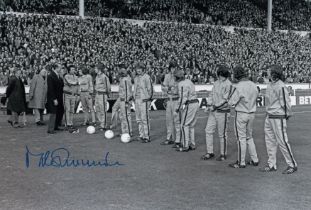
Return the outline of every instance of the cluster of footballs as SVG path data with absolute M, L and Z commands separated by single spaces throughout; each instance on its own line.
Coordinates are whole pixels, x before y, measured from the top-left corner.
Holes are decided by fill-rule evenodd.
M 127 133 L 125 133 L 121 135 L 121 142 L 125 143 L 129 143 L 131 139 L 129 134 Z M 110 139 L 112 139 L 114 136 L 114 132 L 111 130 L 107 130 L 105 133 L 105 138 Z M 93 126 L 88 126 L 86 131 L 87 131 L 88 134 L 94 134 L 96 132 L 96 128 Z

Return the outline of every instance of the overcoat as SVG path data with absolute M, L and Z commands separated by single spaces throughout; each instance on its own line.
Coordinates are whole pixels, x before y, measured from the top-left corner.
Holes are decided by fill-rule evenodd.
M 54 71 L 50 71 L 48 72 L 47 81 L 47 102 L 46 106 L 47 110 L 47 113 L 56 114 L 57 110 L 57 106 L 55 106 L 53 101 L 56 99 L 57 99 L 58 103 L 58 105 L 62 106 L 63 102 L 63 88 L 64 84 L 62 78 L 58 76 L 57 75 Z
M 8 99 L 7 109 L 14 112 L 21 113 L 26 111 L 26 101 L 25 88 L 23 83 L 21 79 L 20 79 L 15 76 L 11 76 L 13 77 L 10 77 L 8 86 L 6 90 L 6 96 Z
M 28 107 L 31 108 L 40 109 L 44 109 L 47 99 L 47 78 L 45 78 L 40 74 L 36 74 L 33 78 L 30 84 L 29 95 L 29 102 Z

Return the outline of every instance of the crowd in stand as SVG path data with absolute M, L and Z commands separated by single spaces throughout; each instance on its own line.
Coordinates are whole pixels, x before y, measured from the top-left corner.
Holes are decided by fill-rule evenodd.
M 33 75 L 43 69 L 49 59 L 54 58 L 66 66 L 71 65 L 78 67 L 85 64 L 91 71 L 96 63 L 103 62 L 108 66 L 111 83 L 117 83 L 117 67 L 121 62 L 127 66 L 130 72 L 137 62 L 145 62 L 147 70 L 154 83 L 160 84 L 167 70 L 167 66 L 170 60 L 176 60 L 189 78 L 196 84 L 203 84 L 212 83 L 215 79 L 215 68 L 217 64 L 224 63 L 232 67 L 239 63 L 249 70 L 252 81 L 264 82 L 265 68 L 272 63 L 279 63 L 285 68 L 286 82 L 309 82 L 311 66 L 310 50 L 311 46 L 310 39 L 293 33 L 284 33 L 280 32 L 268 33 L 264 30 L 258 30 L 236 29 L 234 33 L 225 30 L 225 28 L 181 23 L 170 23 L 146 22 L 141 26 L 122 20 L 105 20 L 98 18 L 87 19 L 37 15 L 27 15 L 21 16 L 9 14 L 0 14 L 0 35 L 1 39 L 0 48 L 0 85 L 5 85 L 10 72 L 17 68 L 21 69 L 24 83 L 28 84 Z
M 214 25 L 225 25 L 249 27 L 262 28 L 266 27 L 267 5 L 267 0 L 208 0 L 111 0 L 85 0 L 85 15 L 90 16 L 110 17 L 149 20 L 174 21 L 192 23 L 206 23 Z M 273 0 L 273 28 L 278 29 L 307 31 L 311 31 L 311 5 L 305 0 Z M 78 15 L 78 0 L 0 0 L 0 10 L 35 13 L 44 13 L 68 15 Z
M 69 15 L 78 15 L 79 7 L 79 1 L 75 0 L 63 0 L 65 1 L 59 0 L 0 0 L 0 11 L 10 11 L 28 13 L 41 13 L 48 14 Z

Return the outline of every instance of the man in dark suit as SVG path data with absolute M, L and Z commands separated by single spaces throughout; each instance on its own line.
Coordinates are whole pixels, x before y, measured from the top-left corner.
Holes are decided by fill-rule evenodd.
M 65 108 L 64 110 L 63 91 L 64 84 L 63 75 L 63 65 L 58 64 L 59 66 L 59 71 L 58 76 L 59 82 L 60 88 L 61 86 L 60 90 L 57 90 L 58 102 L 61 105 L 57 106 L 56 123 L 56 130 L 63 130 L 62 126 L 62 122 L 64 114 Z
M 7 121 L 15 128 L 21 127 L 19 124 L 19 115 L 24 112 L 26 111 L 26 101 L 25 88 L 23 82 L 22 84 L 21 76 L 21 72 L 22 71 L 18 70 L 13 73 L 15 74 L 10 77 L 10 78 L 8 86 L 6 90 L 6 96 L 8 99 L 7 109 L 12 112 L 11 113 L 11 118 Z
M 60 74 L 61 74 L 61 65 L 57 64 L 58 63 L 54 63 L 50 65 L 49 66 L 49 72 L 47 78 L 48 87 L 47 96 L 47 111 L 50 115 L 50 117 L 48 125 L 48 131 L 46 131 L 50 134 L 54 134 L 56 129 L 57 130 L 62 130 L 58 127 L 62 125 L 61 124 L 64 112 L 63 99 L 63 87 L 64 85 L 63 80 Z

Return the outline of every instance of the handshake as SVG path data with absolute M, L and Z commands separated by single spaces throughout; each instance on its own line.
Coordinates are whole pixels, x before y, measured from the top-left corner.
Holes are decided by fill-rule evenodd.
M 216 106 L 214 105 L 207 105 L 207 106 L 204 110 L 205 113 L 210 112 L 210 111 L 213 112 L 216 110 Z
M 177 113 L 181 112 L 180 111 L 185 109 L 185 105 L 182 105 L 182 106 L 174 111 Z

